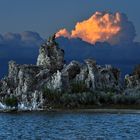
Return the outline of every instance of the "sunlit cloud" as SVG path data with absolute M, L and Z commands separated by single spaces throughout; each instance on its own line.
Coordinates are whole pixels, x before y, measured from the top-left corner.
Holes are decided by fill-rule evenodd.
M 96 13 L 92 15 L 89 19 L 79 22 L 77 22 L 74 29 L 73 29 L 70 34 L 66 29 L 62 29 L 57 32 L 56 37 L 60 37 L 61 36 L 71 38 L 80 38 L 84 41 L 94 44 L 97 42 L 107 42 L 113 45 L 122 43 L 122 41 L 132 42 L 134 40 L 135 36 L 135 29 L 132 23 L 132 22 L 129 21 L 126 15 L 118 12 L 114 13 L 100 12 L 96 12 Z
M 69 32 L 65 29 L 63 29 L 59 30 L 56 34 L 56 38 L 61 36 L 69 38 L 71 38 L 71 36 Z

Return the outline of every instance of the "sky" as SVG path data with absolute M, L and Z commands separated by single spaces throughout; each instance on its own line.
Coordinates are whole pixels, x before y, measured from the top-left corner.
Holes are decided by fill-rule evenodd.
M 67 30 L 72 30 L 77 22 L 79 21 L 83 21 L 84 19 L 88 19 L 94 12 L 99 11 L 107 11 L 114 12 L 118 11 L 126 14 L 127 15 L 129 20 L 132 21 L 135 27 L 137 35 L 135 40 L 140 42 L 140 27 L 139 10 L 140 1 L 138 0 L 132 1 L 134 0 L 79 0 L 27 0 L 0 0 L 0 34 L 3 34 L 7 32 L 12 32 L 17 33 L 25 31 L 34 31 L 39 33 L 43 38 L 47 38 L 50 35 L 62 28 L 67 28 Z
M 67 61 L 76 60 L 81 61 L 87 58 L 92 58 L 96 60 L 100 64 L 110 64 L 121 69 L 124 74 L 131 72 L 135 65 L 139 64 L 140 60 L 140 20 L 139 16 L 140 6 L 140 0 L 0 0 L 0 78 L 4 76 L 7 72 L 8 68 L 8 61 L 13 60 L 20 64 L 35 64 L 37 59 L 39 46 L 50 36 L 55 33 L 58 35 L 57 40 L 59 45 L 65 52 L 65 58 Z M 66 34 L 67 38 L 64 38 Z

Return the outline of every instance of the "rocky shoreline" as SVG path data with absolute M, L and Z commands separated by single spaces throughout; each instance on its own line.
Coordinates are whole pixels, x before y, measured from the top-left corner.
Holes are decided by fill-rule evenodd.
M 4 77 L 0 82 L 0 111 L 11 110 L 16 109 L 14 110 L 26 111 L 43 110 L 44 106 L 50 107 L 54 105 L 60 105 L 64 106 L 68 108 L 78 107 L 82 105 L 95 105 L 99 106 L 102 104 L 133 104 L 140 105 L 140 66 L 136 67 L 131 75 L 126 75 L 124 80 L 124 84 L 122 85 L 120 74 L 120 70 L 109 65 L 102 66 L 97 64 L 94 59 L 86 59 L 83 64 L 74 60 L 68 64 L 65 63 L 64 56 L 64 52 L 59 46 L 55 40 L 55 35 L 50 37 L 47 42 L 43 43 L 40 47 L 36 65 L 20 65 L 13 61 L 9 61 L 9 71 L 8 76 Z
M 46 110 L 30 110 L 32 111 L 26 110 L 0 110 L 0 113 L 15 113 L 13 114 L 18 113 L 44 113 L 42 112 L 47 113 L 100 113 L 107 114 L 105 113 L 112 114 L 140 114 L 140 109 L 133 109 L 135 108 L 131 109 L 120 109 L 112 108 L 114 109 L 109 108 L 105 108 L 99 109 L 100 108 L 94 109 L 96 108 L 90 109 L 86 108 L 84 109 L 56 109 L 48 110 L 50 109 Z

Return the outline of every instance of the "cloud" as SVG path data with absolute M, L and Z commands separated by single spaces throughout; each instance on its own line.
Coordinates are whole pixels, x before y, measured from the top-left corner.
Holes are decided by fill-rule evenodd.
M 21 35 L 21 41 L 25 43 L 25 45 L 28 44 L 37 45 L 41 45 L 39 44 L 43 42 L 43 40 L 37 32 L 28 31 L 24 31 L 26 32 L 23 32 L 19 35 Z
M 71 38 L 81 38 L 82 40 L 92 44 L 94 44 L 97 42 L 107 42 L 113 45 L 116 44 L 121 44 L 122 42 L 126 42 L 128 43 L 133 42 L 134 39 L 136 34 L 135 31 L 135 29 L 132 23 L 132 22 L 129 21 L 126 15 L 118 12 L 114 13 L 100 12 L 96 12 L 96 13 L 92 15 L 89 19 L 76 23 L 75 27 L 70 33 L 65 29 L 61 29 L 61 30 L 57 32 L 56 36 L 59 37 L 61 36 Z
M 110 45 L 109 43 L 103 42 L 96 42 L 95 44 L 91 44 L 78 38 L 70 38 L 58 37 L 57 41 L 59 45 L 65 52 L 65 60 L 68 62 L 72 60 L 75 60 L 82 61 L 87 58 L 92 58 L 96 60 L 98 64 L 111 64 L 114 66 L 118 66 L 116 67 L 121 68 L 123 75 L 130 72 L 133 69 L 134 65 L 139 64 L 140 60 L 140 43 L 137 43 L 133 42 L 129 44 L 125 45 Z M 35 64 L 37 59 L 39 46 L 40 46 L 43 40 L 38 33 L 27 31 L 29 32 L 17 33 L 7 33 L 3 35 L 0 35 L 0 78 L 6 74 L 8 67 L 7 68 L 8 61 L 13 60 L 20 64 Z
M 28 46 L 26 47 L 32 46 L 36 46 L 40 45 L 43 41 L 43 40 L 38 33 L 30 31 L 24 31 L 26 32 L 18 33 L 13 33 L 9 32 L 2 35 L 1 33 L 0 38 L 0 44 L 3 44 L 9 46 L 17 45 L 20 46 L 25 46 L 23 47 Z
M 63 29 L 59 30 L 56 34 L 56 38 L 57 38 L 61 36 L 69 38 L 71 38 L 71 36 L 69 32 L 65 29 Z
M 0 34 L 0 78 L 2 78 L 6 73 L 7 75 L 8 69 L 8 61 L 13 60 L 20 64 L 35 64 L 37 59 L 38 53 L 38 49 L 41 44 L 42 44 L 43 40 L 38 33 L 30 31 L 24 31 L 26 32 L 18 33 L 13 33 L 9 32 L 4 34 Z

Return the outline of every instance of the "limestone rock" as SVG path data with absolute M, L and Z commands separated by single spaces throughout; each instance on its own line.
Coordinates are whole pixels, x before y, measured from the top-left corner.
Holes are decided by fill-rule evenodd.
M 97 80 L 98 80 L 97 84 L 97 88 L 102 89 L 111 89 L 120 90 L 121 86 L 120 85 L 120 71 L 118 69 L 114 68 L 110 65 L 107 65 L 103 68 L 97 68 L 99 69 L 98 76 Z
M 58 47 L 57 43 L 55 41 L 55 35 L 51 38 L 40 47 L 39 54 L 37 60 L 37 66 L 42 66 L 46 68 L 52 70 L 50 71 L 56 72 L 57 70 L 61 70 L 63 68 L 64 62 L 64 51 Z
M 65 67 L 62 72 L 63 74 L 66 73 L 68 74 L 69 80 L 71 80 L 76 77 L 76 75 L 80 73 L 80 63 L 76 61 L 72 61 L 66 66 Z
M 135 88 L 140 87 L 140 79 L 138 75 L 126 75 L 125 78 L 125 84 L 126 88 Z
M 93 90 L 96 88 L 95 85 L 97 72 L 96 61 L 91 59 L 87 59 L 86 61 L 85 59 L 86 66 L 87 64 L 88 72 L 88 76 L 86 80 L 86 83 L 89 89 L 90 87 L 92 91 Z
M 120 71 L 108 65 L 104 66 L 97 65 L 95 60 L 91 59 L 86 59 L 84 65 L 78 62 L 73 60 L 68 65 L 64 64 L 64 51 L 60 49 L 55 41 L 55 35 L 52 37 L 40 47 L 39 53 L 36 65 L 20 65 L 13 61 L 9 61 L 9 72 L 7 77 L 3 78 L 0 82 L 0 107 L 5 108 L 4 100 L 7 98 L 16 97 L 18 100 L 18 109 L 27 110 L 36 110 L 43 107 L 44 102 L 43 95 L 43 89 L 46 87 L 52 90 L 63 91 L 68 92 L 72 91 L 71 88 L 71 83 L 76 82 L 81 82 L 85 84 L 91 91 L 108 89 L 112 89 L 119 90 L 120 88 Z M 127 85 L 133 85 L 133 83 L 139 84 L 138 76 L 126 81 L 132 81 Z M 130 77 L 127 78 L 130 79 Z
M 50 90 L 54 90 L 61 91 L 62 85 L 62 81 L 61 80 L 62 78 L 61 73 L 58 69 L 58 71 L 52 75 L 46 84 L 46 87 L 50 89 Z
M 140 65 L 137 65 L 134 69 L 133 73 L 130 75 L 127 74 L 125 77 L 125 87 L 128 88 L 132 88 L 132 89 L 136 88 L 140 88 Z
M 101 66 L 96 64 L 96 61 L 92 59 L 87 59 L 86 61 L 85 59 L 86 66 L 81 67 L 80 75 L 79 73 L 76 77 L 76 81 L 82 81 L 86 84 L 89 89 L 94 91 L 95 90 L 100 89 L 104 90 L 105 89 L 114 89 L 119 90 L 121 88 L 120 83 L 120 71 L 117 69 L 116 69 L 109 65 L 107 65 L 104 67 Z
M 80 69 L 80 73 L 76 75 L 76 79 L 75 77 L 76 82 L 81 82 L 86 81 L 86 80 L 88 77 L 88 69 L 86 65 L 82 65 Z
M 41 96 L 40 91 L 37 91 L 36 87 L 37 83 L 37 79 L 35 77 L 42 69 L 42 67 L 39 67 L 35 65 L 19 65 L 15 63 L 17 62 L 11 61 L 9 63 L 9 72 L 8 77 L 3 78 L 1 81 L 1 93 L 0 95 L 3 96 L 3 100 L 4 100 L 13 96 L 16 96 L 19 102 L 19 105 L 21 105 L 25 107 L 25 103 L 22 102 L 26 102 L 26 108 L 29 104 L 30 105 L 30 109 L 35 109 L 35 101 L 32 104 L 31 100 L 41 100 Z M 40 104 L 41 103 L 36 103 L 36 106 L 39 106 Z M 36 95 L 37 99 L 34 99 Z

